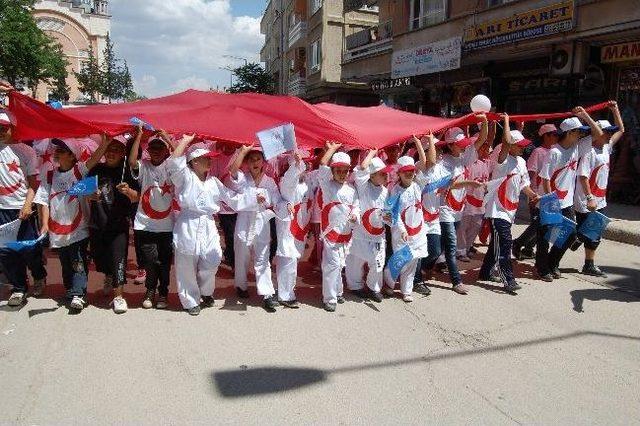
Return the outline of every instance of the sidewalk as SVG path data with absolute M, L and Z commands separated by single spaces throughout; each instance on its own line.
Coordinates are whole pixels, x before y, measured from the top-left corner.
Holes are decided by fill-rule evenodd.
M 603 238 L 637 246 L 640 246 L 640 206 L 634 206 L 612 203 L 605 208 L 603 213 L 612 220 L 603 234 Z M 521 198 L 519 208 L 517 214 L 517 218 L 525 222 L 529 222 L 529 213 L 526 198 Z

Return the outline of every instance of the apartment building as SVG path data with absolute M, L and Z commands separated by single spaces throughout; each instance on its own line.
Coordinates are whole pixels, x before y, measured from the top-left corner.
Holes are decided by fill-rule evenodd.
M 378 20 L 377 7 L 364 5 L 346 12 L 342 0 L 270 0 L 261 21 L 261 30 L 265 37 L 265 43 L 261 52 L 261 59 L 265 64 L 266 69 L 274 76 L 278 93 L 298 96 L 310 102 L 330 102 L 348 105 L 370 105 L 378 103 L 378 97 L 370 91 L 368 86 L 360 82 L 342 81 L 342 66 L 346 40 L 350 35 L 377 24 Z

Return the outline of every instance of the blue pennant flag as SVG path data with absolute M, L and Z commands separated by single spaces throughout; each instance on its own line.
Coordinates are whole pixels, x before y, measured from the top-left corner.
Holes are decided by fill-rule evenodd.
M 401 271 L 405 265 L 413 259 L 413 253 L 411 249 L 408 245 L 406 245 L 397 251 L 395 251 L 388 261 L 388 270 L 390 275 L 394 282 L 398 279 Z
M 129 121 L 132 125 L 137 126 L 141 124 L 142 124 L 143 128 L 150 131 L 155 131 L 154 127 L 149 123 L 144 121 L 137 117 L 131 117 Z
M 608 217 L 599 212 L 595 211 L 589 213 L 584 221 L 581 225 L 578 230 L 579 233 L 585 236 L 592 241 L 599 241 L 606 227 L 610 221 Z
M 22 251 L 20 250 L 31 248 L 35 246 L 45 238 L 47 234 L 45 233 L 38 238 L 34 240 L 13 241 L 6 243 L 5 247 L 12 250 L 17 251 Z
M 83 196 L 90 195 L 96 192 L 98 188 L 98 181 L 97 176 L 91 176 L 77 182 L 67 191 L 69 195 L 76 196 Z
M 400 194 L 395 194 L 397 195 L 389 196 L 385 202 L 384 214 L 387 215 L 387 214 L 391 216 L 391 224 L 394 225 L 397 223 L 400 213 Z
M 424 187 L 422 192 L 425 193 L 429 193 L 437 191 L 437 190 L 448 186 L 451 184 L 452 178 L 451 174 L 449 174 L 439 179 L 434 182 L 428 184 Z
M 540 214 L 540 221 L 541 225 L 559 224 L 563 222 L 563 216 L 561 212 L 561 208 L 558 196 L 554 191 L 541 197 L 539 202 Z
M 551 244 L 561 249 L 565 244 L 570 235 L 575 232 L 577 223 L 563 216 L 562 218 L 562 222 L 558 224 L 554 224 L 545 234 L 545 239 Z

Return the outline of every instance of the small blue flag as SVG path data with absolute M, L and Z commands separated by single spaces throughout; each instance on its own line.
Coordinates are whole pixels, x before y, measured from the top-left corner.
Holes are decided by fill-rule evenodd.
M 150 124 L 144 121 L 137 117 L 133 117 L 129 120 L 132 125 L 137 126 L 141 124 L 142 124 L 143 128 L 153 132 L 154 131 L 155 131 L 154 127 Z
M 83 196 L 90 195 L 96 192 L 98 188 L 98 181 L 97 176 L 91 176 L 77 182 L 67 191 L 69 195 L 76 196 Z
M 6 243 L 5 247 L 12 250 L 17 251 L 22 251 L 20 250 L 31 248 L 35 246 L 46 237 L 46 233 L 34 240 L 13 241 Z
M 599 212 L 589 212 L 584 222 L 581 225 L 578 230 L 579 233 L 585 236 L 592 241 L 599 241 L 606 227 L 610 221 L 608 217 Z
M 59 101 L 53 100 L 55 101 L 51 101 L 48 103 L 50 107 L 57 110 L 58 109 L 62 109 L 63 107 L 62 103 Z
M 424 187 L 422 192 L 425 193 L 429 193 L 437 191 L 437 190 L 445 187 L 450 185 L 452 180 L 451 174 L 449 174 L 433 182 L 428 184 Z
M 398 278 L 401 271 L 405 265 L 413 259 L 413 254 L 410 247 L 406 245 L 399 250 L 393 253 L 393 255 L 389 258 L 388 263 L 388 270 L 391 277 L 395 282 Z
M 551 244 L 559 248 L 563 247 L 567 241 L 570 235 L 575 232 L 577 223 L 563 216 L 562 218 L 562 222 L 558 224 L 554 224 L 547 232 L 545 235 L 545 239 Z
M 539 202 L 540 214 L 540 221 L 541 225 L 559 224 L 563 222 L 563 216 L 561 212 L 561 208 L 558 196 L 554 191 L 541 197 Z
M 399 218 L 400 212 L 400 194 L 395 194 L 397 195 L 389 196 L 385 202 L 384 214 L 387 214 L 391 216 L 391 224 L 394 225 L 396 224 Z

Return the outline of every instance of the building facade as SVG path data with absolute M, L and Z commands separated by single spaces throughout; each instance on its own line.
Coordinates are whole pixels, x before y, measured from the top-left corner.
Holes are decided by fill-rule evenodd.
M 345 82 L 342 78 L 342 65 L 346 39 L 352 34 L 377 24 L 377 7 L 362 6 L 345 12 L 342 0 L 270 0 L 261 22 L 261 30 L 265 37 L 265 43 L 261 51 L 261 60 L 276 82 L 277 93 L 301 97 L 310 102 L 332 102 L 347 105 L 371 105 L 378 103 L 378 97 L 370 91 L 367 85 L 357 82 Z
M 101 63 L 107 35 L 110 30 L 110 18 L 107 0 L 73 0 L 69 1 L 41 0 L 36 2 L 34 15 L 39 27 L 60 43 L 66 58 L 69 63 L 67 82 L 70 88 L 69 103 L 82 102 L 86 100 L 84 95 L 80 91 L 74 73 L 80 70 L 84 61 L 88 58 L 90 49 Z M 48 87 L 40 84 L 35 95 L 37 99 L 47 101 L 49 93 Z

